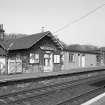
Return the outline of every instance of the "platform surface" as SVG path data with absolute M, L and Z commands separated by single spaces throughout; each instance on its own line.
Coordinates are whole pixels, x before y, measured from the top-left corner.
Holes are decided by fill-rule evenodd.
M 103 93 L 90 100 L 80 105 L 105 105 L 105 93 Z
M 5 75 L 0 75 L 0 82 L 11 81 L 19 80 L 23 79 L 36 78 L 46 77 L 51 76 L 55 76 L 65 74 L 79 73 L 82 72 L 90 71 L 105 70 L 105 66 L 101 66 L 99 67 L 94 67 L 82 68 L 78 68 L 67 70 L 62 70 L 61 72 L 61 70 L 57 72 L 45 72 L 41 73 L 43 72 L 37 73 L 39 72 L 35 73 L 25 73 L 19 74 Z

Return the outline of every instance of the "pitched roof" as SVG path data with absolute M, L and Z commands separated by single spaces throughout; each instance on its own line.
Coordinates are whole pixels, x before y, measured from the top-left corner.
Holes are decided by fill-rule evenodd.
M 104 51 L 105 53 L 105 47 L 100 47 L 99 49 L 100 51 Z
M 48 32 L 45 32 L 34 34 L 27 36 L 12 40 L 5 41 L 5 46 L 7 50 L 16 50 L 23 49 L 27 49 L 31 47 L 44 37 L 47 35 L 53 37 L 53 36 L 50 31 L 46 31 Z M 57 41 L 56 39 L 57 43 L 60 43 Z M 61 45 L 59 44 L 59 46 L 63 46 Z
M 5 49 L 5 45 L 4 41 L 0 40 L 0 46 Z
M 5 45 L 3 41 L 1 39 L 0 41 L 0 55 L 6 55 Z
M 0 55 L 6 55 L 6 51 L 2 48 L 0 48 Z

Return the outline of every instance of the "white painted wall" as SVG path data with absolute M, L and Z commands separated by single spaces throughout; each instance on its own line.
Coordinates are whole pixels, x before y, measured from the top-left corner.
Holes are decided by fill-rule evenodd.
M 5 72 L 6 68 L 6 58 L 4 57 L 0 57 L 0 73 L 3 74 Z
M 63 51 L 64 57 L 64 64 L 62 68 L 63 69 L 68 70 L 72 68 L 76 68 L 87 67 L 92 67 L 96 66 L 97 63 L 96 58 L 96 54 L 92 54 L 84 53 L 74 52 L 74 62 L 69 62 L 69 52 L 65 51 L 64 53 Z M 81 55 L 86 55 L 84 56 Z
M 86 59 L 85 66 L 88 67 L 96 66 L 97 64 L 96 54 L 86 54 Z

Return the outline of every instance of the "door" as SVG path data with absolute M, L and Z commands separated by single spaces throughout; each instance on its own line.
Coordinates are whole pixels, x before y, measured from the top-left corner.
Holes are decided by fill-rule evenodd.
M 8 74 L 15 73 L 16 73 L 16 61 L 11 59 L 8 59 Z
M 81 56 L 82 55 L 78 54 L 78 66 L 81 67 Z
M 6 58 L 0 57 L 0 73 L 2 74 L 6 72 Z
M 82 55 L 82 67 L 85 67 L 85 55 Z
M 49 72 L 53 71 L 53 65 L 52 54 L 44 54 L 44 72 Z
M 19 73 L 23 72 L 22 71 L 22 60 L 15 60 L 9 59 L 8 62 L 8 74 Z

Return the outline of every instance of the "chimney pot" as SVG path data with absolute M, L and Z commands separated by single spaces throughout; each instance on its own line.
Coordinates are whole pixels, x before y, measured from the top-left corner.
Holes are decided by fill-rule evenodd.
M 3 40 L 4 40 L 4 32 L 5 32 L 3 28 L 3 24 L 0 24 L 0 39 Z
M 3 29 L 3 24 L 0 24 L 0 29 L 4 30 Z
M 42 27 L 41 30 L 43 32 L 44 32 L 44 28 L 46 27 Z

